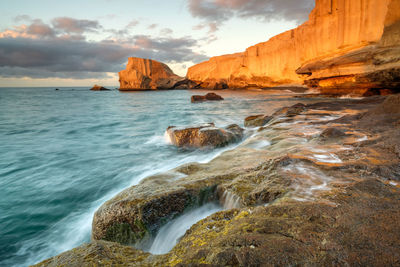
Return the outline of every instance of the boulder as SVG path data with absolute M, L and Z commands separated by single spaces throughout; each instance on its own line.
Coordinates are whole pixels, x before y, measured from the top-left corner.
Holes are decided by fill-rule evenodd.
M 108 91 L 111 89 L 108 89 L 102 86 L 96 85 L 95 85 L 89 90 L 96 91 Z
M 245 117 L 244 126 L 247 127 L 259 127 L 263 126 L 269 122 L 273 117 L 272 116 L 260 115 L 256 115 L 254 116 L 250 116 L 246 118 Z
M 229 126 L 225 128 L 218 128 L 212 123 L 208 124 L 187 128 L 179 128 L 174 126 L 168 127 L 167 132 L 168 135 L 172 144 L 178 147 L 191 148 L 218 147 L 221 147 L 238 141 L 242 139 L 244 130 L 235 124 Z
M 210 101 L 219 101 L 224 100 L 224 98 L 214 93 L 209 93 L 204 96 L 198 95 L 193 95 L 191 98 L 191 102 L 193 103 L 197 102 Z
M 123 91 L 136 90 L 140 90 L 173 89 L 178 82 L 179 82 L 185 79 L 183 78 L 173 73 L 173 72 L 166 64 L 153 60 L 149 59 L 137 58 L 132 57 L 128 59 L 128 63 L 126 69 L 120 72 L 119 73 L 119 78 L 120 86 L 119 90 Z

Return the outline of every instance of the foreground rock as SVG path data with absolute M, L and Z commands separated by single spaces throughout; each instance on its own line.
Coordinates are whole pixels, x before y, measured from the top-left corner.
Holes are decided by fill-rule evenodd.
M 110 89 L 108 89 L 102 86 L 96 85 L 95 85 L 89 90 L 96 91 L 110 91 Z
M 138 58 L 130 57 L 126 69 L 120 72 L 119 73 L 120 90 L 123 91 L 135 90 L 166 89 L 173 89 L 178 82 L 184 81 L 184 78 L 178 76 L 165 64 L 154 60 Z M 182 87 L 185 84 L 181 84 Z
M 39 266 L 55 266 L 64 264 L 74 266 L 91 266 L 97 264 L 113 264 L 127 266 L 196 266 L 200 265 L 227 266 L 394 266 L 399 264 L 400 245 L 400 174 L 400 96 L 391 96 L 387 98 L 377 97 L 360 100 L 337 100 L 305 105 L 298 104 L 275 112 L 267 127 L 258 133 L 255 140 L 250 139 L 233 150 L 226 152 L 206 164 L 188 163 L 169 172 L 146 178 L 140 183 L 123 191 L 103 205 L 96 213 L 93 220 L 92 242 L 42 262 Z M 227 209 L 210 216 L 192 226 L 169 253 L 162 255 L 150 255 L 122 244 L 139 244 L 151 239 L 166 222 L 189 209 L 213 201 L 219 201 Z M 260 138 L 268 139 L 272 145 L 256 150 L 250 143 Z M 98 239 L 113 241 L 121 244 L 102 241 Z
M 309 16 L 309 20 L 299 27 L 276 36 L 267 41 L 250 47 L 243 53 L 219 56 L 189 68 L 187 76 L 191 80 L 196 81 L 205 89 L 217 83 L 225 83 L 231 88 L 262 87 L 272 87 L 283 84 L 300 85 L 304 83 L 309 86 L 320 88 L 324 93 L 335 94 L 346 94 L 353 92 L 363 95 L 370 88 L 392 88 L 398 91 L 399 86 L 400 68 L 400 6 L 399 0 L 356 0 L 349 4 L 347 0 L 324 0 L 316 2 L 314 9 Z
M 272 116 L 264 115 L 257 115 L 253 116 L 250 116 L 246 118 L 245 117 L 244 126 L 247 127 L 259 127 L 263 126 L 273 119 L 273 117 Z
M 224 100 L 224 98 L 214 93 L 208 93 L 204 96 L 198 95 L 194 95 L 191 97 L 191 101 L 192 103 L 208 101 L 220 101 Z
M 244 130 L 237 125 L 233 124 L 223 129 L 215 127 L 213 123 L 203 125 L 189 128 L 179 128 L 172 126 L 167 129 L 167 133 L 172 144 L 178 147 L 189 148 L 209 148 L 222 147 L 232 143 L 240 141 L 242 139 Z

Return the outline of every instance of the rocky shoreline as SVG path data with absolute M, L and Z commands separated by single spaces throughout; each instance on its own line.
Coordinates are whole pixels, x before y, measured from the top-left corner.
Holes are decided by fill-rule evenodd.
M 350 265 L 375 266 L 399 264 L 400 244 L 400 157 L 400 94 L 386 97 L 378 96 L 361 99 L 332 99 L 309 105 L 298 104 L 272 113 L 248 118 L 246 122 L 253 135 L 233 150 L 227 151 L 207 164 L 190 163 L 165 173 L 146 178 L 139 184 L 123 191 L 104 204 L 94 215 L 92 229 L 92 242 L 81 246 L 44 261 L 35 266 L 108 266 L 112 265 L 133 266 L 203 266 L 318 265 Z M 149 242 L 166 222 L 188 211 L 211 202 L 219 203 L 224 209 L 193 225 L 169 253 L 161 255 L 154 255 L 137 249 Z

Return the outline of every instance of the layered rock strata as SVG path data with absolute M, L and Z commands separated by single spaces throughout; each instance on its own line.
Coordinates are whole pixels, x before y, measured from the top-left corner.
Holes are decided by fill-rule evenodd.
M 184 266 L 188 265 L 241 266 L 273 265 L 328 266 L 332 265 L 367 266 L 398 265 L 400 220 L 400 99 L 399 95 L 386 98 L 377 97 L 360 100 L 340 100 L 304 105 L 300 104 L 275 112 L 272 119 L 260 130 L 255 138 L 247 140 L 235 150 L 228 151 L 206 164 L 193 163 L 185 165 L 163 174 L 147 178 L 138 185 L 127 189 L 106 203 L 96 212 L 93 222 L 93 242 L 82 246 L 40 263 L 38 266 L 56 266 L 63 263 L 72 266 L 91 266 L 95 264 L 133 266 Z M 109 240 L 124 244 L 138 243 L 155 234 L 166 221 L 193 207 L 212 201 L 225 202 L 233 197 L 236 204 L 197 223 L 188 230 L 172 251 L 163 255 L 153 255 L 120 244 L 96 240 Z M 260 137 L 270 141 L 270 145 L 258 146 Z
M 171 89 L 177 86 L 184 87 L 185 83 L 183 78 L 173 73 L 173 71 L 165 64 L 154 60 L 139 58 L 132 57 L 128 59 L 128 63 L 126 69 L 119 72 L 119 76 L 120 88 L 121 91 L 138 90 L 163 89 Z M 181 83 L 177 85 L 178 81 Z
M 252 46 L 242 53 L 213 57 L 209 61 L 201 63 L 189 68 L 187 75 L 188 78 L 199 83 L 204 87 L 211 87 L 217 83 L 225 83 L 231 88 L 262 87 L 271 87 L 285 84 L 310 86 L 322 89 L 326 92 L 344 94 L 354 90 L 361 95 L 369 88 L 399 88 L 400 78 L 400 0 L 321 0 L 316 2 L 316 6 L 309 16 L 309 20 L 297 28 L 273 37 L 269 41 Z

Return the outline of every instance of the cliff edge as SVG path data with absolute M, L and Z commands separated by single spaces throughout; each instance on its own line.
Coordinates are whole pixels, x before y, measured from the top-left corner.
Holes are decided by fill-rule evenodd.
M 205 88 L 209 83 L 224 82 L 231 88 L 262 87 L 268 87 L 282 85 L 305 85 L 322 89 L 326 91 L 357 89 L 361 93 L 371 88 L 397 88 L 400 82 L 400 0 L 317 0 L 315 8 L 309 16 L 309 20 L 295 29 L 283 33 L 272 38 L 268 41 L 248 48 L 245 52 L 236 54 L 219 56 L 191 67 L 187 74 L 188 79 L 202 83 Z
M 183 78 L 173 73 L 173 71 L 165 64 L 154 60 L 148 59 L 138 58 L 132 57 L 128 59 L 128 63 L 126 69 L 119 72 L 119 76 L 120 88 L 121 91 L 138 90 L 161 89 L 172 89 L 176 84 L 178 82 L 183 80 Z

